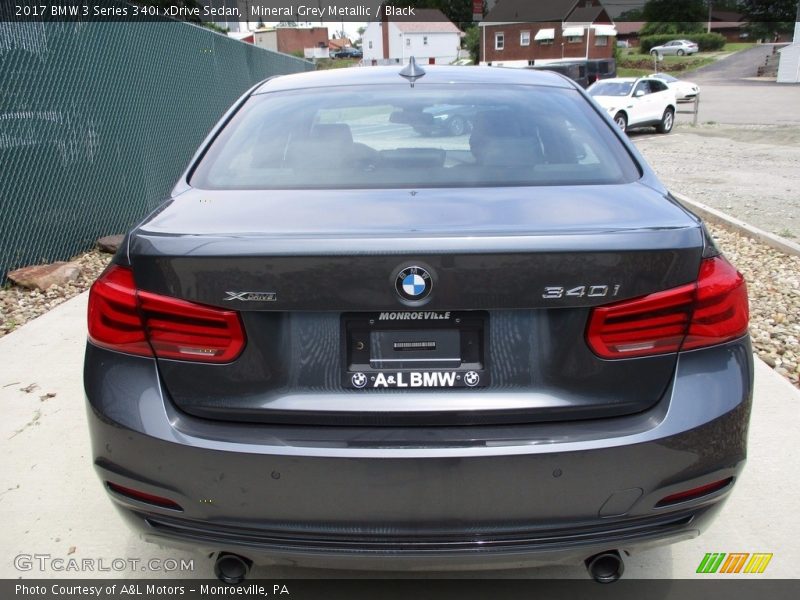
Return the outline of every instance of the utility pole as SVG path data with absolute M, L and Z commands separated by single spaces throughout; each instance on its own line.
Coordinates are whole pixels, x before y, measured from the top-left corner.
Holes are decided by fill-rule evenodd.
M 711 22 L 712 16 L 713 0 L 708 0 L 708 16 L 707 29 L 707 33 L 711 33 Z

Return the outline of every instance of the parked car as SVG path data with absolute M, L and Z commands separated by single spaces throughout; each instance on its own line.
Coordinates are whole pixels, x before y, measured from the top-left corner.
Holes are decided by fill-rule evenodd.
M 351 47 L 346 47 L 339 50 L 334 53 L 334 58 L 339 59 L 344 59 L 363 58 L 363 51 L 357 48 Z
M 580 85 L 585 88 L 597 80 L 616 77 L 616 63 L 614 58 L 608 59 L 583 59 L 571 61 L 563 61 L 553 62 L 531 66 L 526 68 L 540 70 L 548 70 L 556 72 L 568 77 Z
M 590 84 L 602 79 L 614 78 L 617 76 L 616 67 L 616 62 L 614 58 L 607 58 L 603 59 L 590 59 L 586 60 L 587 70 L 587 77 Z
M 333 568 L 479 569 L 584 560 L 596 581 L 613 581 L 622 574 L 624 551 L 695 537 L 709 525 L 736 484 L 745 462 L 753 373 L 746 290 L 742 277 L 718 251 L 700 219 L 674 199 L 628 139 L 578 85 L 554 74 L 513 69 L 409 66 L 313 72 L 270 78 L 241 96 L 212 130 L 165 202 L 128 233 L 117 254 L 90 290 L 84 378 L 94 466 L 105 491 L 130 525 L 154 543 L 216 553 L 215 572 L 228 584 L 242 581 L 252 561 Z M 471 134 L 421 141 L 407 115 L 448 106 L 476 107 Z M 626 80 L 597 82 L 596 86 L 653 84 Z M 638 95 L 620 95 L 620 106 L 642 101 Z
M 586 90 L 603 109 L 607 111 L 622 131 L 654 125 L 659 133 L 668 133 L 673 129 L 677 101 L 675 93 L 662 80 L 649 78 L 617 78 L 598 81 Z
M 667 86 L 675 92 L 677 101 L 692 101 L 699 93 L 699 88 L 697 84 L 691 82 L 678 79 L 666 73 L 656 73 L 649 76 L 652 78 L 657 79 L 667 84 Z
M 582 61 L 570 62 L 564 61 L 526 67 L 527 69 L 544 70 L 559 73 L 571 79 L 585 89 L 590 83 L 587 73 L 587 68 L 586 61 Z
M 438 135 L 460 136 L 468 134 L 472 128 L 472 123 L 477 112 L 476 107 L 460 105 L 438 105 L 433 107 L 426 107 L 419 119 L 414 122 L 413 126 L 416 131 L 423 136 Z
M 669 55 L 678 55 L 676 56 L 691 55 L 697 53 L 699 49 L 698 45 L 696 43 L 686 40 L 674 40 L 662 45 L 652 47 L 650 51 L 650 55 L 660 55 L 664 56 Z

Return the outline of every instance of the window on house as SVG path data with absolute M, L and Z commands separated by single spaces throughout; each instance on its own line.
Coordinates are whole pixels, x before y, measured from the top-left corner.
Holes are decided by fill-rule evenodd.
M 374 42 L 370 41 L 368 43 L 368 48 L 371 49 L 373 48 L 373 43 Z
M 423 38 L 423 45 L 428 45 L 428 38 L 429 37 L 425 36 Z
M 529 46 L 530 44 L 530 31 L 521 31 L 520 34 L 520 45 L 523 46 Z
M 410 46 L 411 44 L 411 38 L 407 38 L 405 39 L 406 43 L 406 46 Z
M 581 43 L 583 40 L 583 36 L 568 36 L 567 39 L 568 43 Z
M 607 46 L 608 44 L 608 37 L 606 36 L 598 36 L 596 37 L 595 38 L 595 46 Z
M 504 33 L 495 33 L 495 49 L 498 50 L 503 50 L 504 48 Z
M 542 39 L 537 42 L 541 45 L 552 45 L 553 43 L 553 39 Z

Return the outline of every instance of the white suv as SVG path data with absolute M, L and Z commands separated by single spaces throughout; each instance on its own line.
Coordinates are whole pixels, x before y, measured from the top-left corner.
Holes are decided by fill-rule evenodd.
M 663 81 L 651 78 L 614 78 L 597 81 L 586 90 L 601 107 L 605 109 L 623 131 L 644 126 L 655 126 L 660 133 L 669 133 L 673 128 L 677 101 L 675 91 L 670 89 Z

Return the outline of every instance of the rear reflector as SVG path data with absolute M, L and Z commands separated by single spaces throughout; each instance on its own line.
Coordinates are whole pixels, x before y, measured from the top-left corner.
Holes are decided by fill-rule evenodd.
M 656 504 L 656 508 L 687 501 L 695 499 L 714 493 L 727 487 L 733 480 L 733 476 L 729 478 L 674 494 L 665 497 Z
M 109 489 L 123 496 L 142 502 L 169 509 L 183 511 L 182 507 L 170 499 L 158 496 L 123 486 L 107 481 L 106 483 Z
M 702 260 L 697 282 L 634 299 L 594 308 L 589 319 L 586 336 L 589 347 L 600 357 L 610 359 L 630 358 L 675 352 L 714 345 L 740 337 L 747 332 L 749 311 L 746 287 L 743 277 L 721 256 Z
M 89 339 L 96 345 L 126 353 L 181 360 L 220 363 L 230 362 L 236 359 L 244 348 L 245 338 L 238 312 L 220 309 L 136 289 L 132 272 L 129 268 L 113 265 L 92 285 L 89 301 L 88 319 Z

